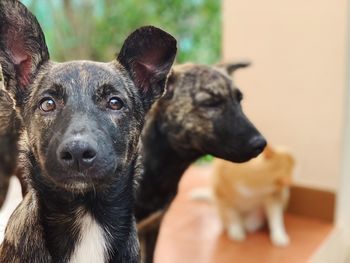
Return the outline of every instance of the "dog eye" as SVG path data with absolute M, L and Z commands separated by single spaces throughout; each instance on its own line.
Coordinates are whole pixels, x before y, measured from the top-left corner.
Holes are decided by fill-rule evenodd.
M 215 107 L 219 106 L 222 102 L 221 100 L 207 100 L 200 102 L 200 105 L 204 107 Z
M 108 108 L 112 109 L 113 110 L 119 110 L 123 108 L 124 104 L 122 100 L 120 98 L 116 97 L 112 97 L 108 102 Z
M 204 107 L 216 107 L 220 105 L 223 101 L 224 100 L 220 97 L 214 96 L 206 92 L 200 92 L 195 95 L 194 100 L 197 105 Z
M 42 100 L 41 101 L 39 105 L 40 110 L 44 112 L 50 112 L 55 110 L 56 108 L 56 104 L 54 100 L 50 98 L 45 98 Z

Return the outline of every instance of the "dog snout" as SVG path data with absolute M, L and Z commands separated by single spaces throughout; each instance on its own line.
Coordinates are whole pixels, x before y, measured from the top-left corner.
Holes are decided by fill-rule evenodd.
M 97 155 L 97 148 L 96 144 L 86 139 L 74 139 L 72 140 L 67 140 L 62 143 L 58 148 L 57 153 L 57 157 L 59 161 L 63 167 L 80 171 L 89 168 L 93 166 Z
M 265 148 L 267 143 L 265 138 L 261 135 L 257 135 L 253 137 L 249 142 L 250 147 L 256 156 L 260 154 L 264 149 Z

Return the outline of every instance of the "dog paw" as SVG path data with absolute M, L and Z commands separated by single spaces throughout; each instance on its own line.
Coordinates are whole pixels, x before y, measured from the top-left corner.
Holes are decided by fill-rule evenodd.
M 290 244 L 290 240 L 289 236 L 285 233 L 281 232 L 279 232 L 271 234 L 271 241 L 273 244 L 274 245 L 278 247 L 285 247 L 289 245 Z
M 246 236 L 246 234 L 244 230 L 241 226 L 233 225 L 229 227 L 228 226 L 227 233 L 228 233 L 228 237 L 232 240 L 237 241 L 241 241 L 245 240 Z

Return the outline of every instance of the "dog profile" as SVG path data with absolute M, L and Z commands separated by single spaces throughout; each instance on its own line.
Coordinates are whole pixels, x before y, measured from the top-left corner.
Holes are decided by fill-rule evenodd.
M 285 230 L 283 218 L 284 210 L 287 204 L 289 196 L 289 188 L 291 184 L 294 165 L 295 161 L 291 154 L 287 151 L 282 149 L 267 146 L 262 154 L 256 158 L 241 164 L 237 164 L 220 159 L 214 159 L 213 166 L 211 190 L 207 189 L 196 189 L 191 194 L 193 199 L 208 199 L 212 198 L 216 207 L 224 228 L 231 239 L 237 241 L 245 240 L 246 232 L 254 232 L 263 226 L 266 218 L 269 228 L 271 242 L 276 246 L 287 246 L 290 242 L 289 237 Z
M 18 138 L 19 156 L 16 166 L 21 168 L 28 186 L 28 191 L 23 200 L 13 213 L 5 230 L 5 238 L 0 248 L 0 262 L 139 262 L 139 249 L 133 213 L 135 178 L 139 172 L 138 158 L 139 144 L 139 136 L 143 127 L 144 117 L 153 102 L 163 94 L 168 73 L 176 56 L 176 40 L 166 32 L 151 26 L 139 28 L 127 37 L 116 59 L 108 63 L 85 61 L 73 61 L 61 63 L 50 61 L 43 33 L 37 20 L 20 2 L 13 0 L 0 0 L 0 63 L 3 67 L 5 90 L 0 93 L 0 108 L 8 110 L 0 113 L 0 121 L 20 119 L 20 128 L 8 133 L 15 123 L 1 123 L 0 136 L 1 143 L 7 143 L 10 150 L 17 151 L 12 138 Z M 7 112 L 16 115 L 7 120 L 4 115 Z M 7 172 L 14 168 L 11 164 Z
M 249 65 L 245 63 L 212 66 L 189 64 L 174 66 L 168 80 L 166 94 L 155 104 L 147 115 L 145 127 L 142 134 L 142 138 L 144 174 L 139 184 L 135 212 L 138 225 L 141 243 L 144 250 L 146 262 L 152 262 L 157 237 L 162 216 L 177 193 L 178 184 L 184 171 L 197 159 L 206 154 L 211 154 L 217 157 L 236 162 L 244 162 L 258 155 L 264 149 L 266 142 L 264 138 L 243 113 L 240 103 L 243 97 L 241 91 L 234 85 L 230 74 L 238 69 Z

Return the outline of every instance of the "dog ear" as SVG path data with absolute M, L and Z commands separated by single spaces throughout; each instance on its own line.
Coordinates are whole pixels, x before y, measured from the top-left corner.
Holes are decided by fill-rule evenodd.
M 266 145 L 265 150 L 264 148 L 263 154 L 266 159 L 271 159 L 275 153 L 275 152 L 271 146 L 270 145 Z
M 228 75 L 232 75 L 236 70 L 241 68 L 245 68 L 251 65 L 251 62 L 247 61 L 241 61 L 243 62 L 229 63 L 220 63 L 216 65 L 215 66 L 226 71 Z
M 138 29 L 128 36 L 123 45 L 117 59 L 122 66 L 127 70 L 135 85 L 139 90 L 144 100 L 149 107 L 154 100 L 163 94 L 168 74 L 175 58 L 177 49 L 176 45 L 177 43 L 175 38 L 161 29 L 151 26 L 146 26 Z
M 14 102 L 12 98 L 9 93 L 5 90 L 3 78 L 1 64 L 0 66 L 0 186 L 0 207 L 1 207 L 5 199 L 9 184 L 9 179 L 13 174 L 15 170 L 17 162 L 18 150 L 18 140 L 20 135 L 21 129 L 21 121 L 14 107 Z
M 13 92 L 16 100 L 25 93 L 32 82 L 36 73 L 42 64 L 49 60 L 49 53 L 45 42 L 45 38 L 41 28 L 35 16 L 22 4 L 16 0 L 0 0 L 0 62 L 3 68 L 6 88 Z

